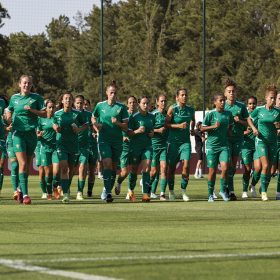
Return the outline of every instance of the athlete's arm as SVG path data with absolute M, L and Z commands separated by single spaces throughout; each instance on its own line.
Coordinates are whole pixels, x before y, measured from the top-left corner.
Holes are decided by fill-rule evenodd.
M 170 106 L 167 112 L 166 118 L 165 121 L 165 126 L 166 128 L 181 129 L 185 129 L 187 126 L 186 122 L 184 122 L 180 124 L 172 124 L 171 122 L 173 115 L 173 108 L 174 107 Z
M 32 109 L 30 106 L 25 106 L 24 109 L 27 110 L 32 113 L 40 117 L 45 118 L 47 117 L 47 113 L 45 109 L 41 110 Z
M 252 129 L 254 135 L 257 136 L 259 133 L 257 129 L 254 125 L 252 120 L 249 116 L 247 119 L 247 121 L 249 125 Z

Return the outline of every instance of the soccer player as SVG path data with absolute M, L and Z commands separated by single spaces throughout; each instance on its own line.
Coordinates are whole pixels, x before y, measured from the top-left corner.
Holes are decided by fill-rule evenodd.
M 107 100 L 97 104 L 93 111 L 93 116 L 92 121 L 94 128 L 98 134 L 98 148 L 103 165 L 103 175 L 104 189 L 101 196 L 109 203 L 113 201 L 113 198 L 111 192 L 115 182 L 117 168 L 122 150 L 122 131 L 127 130 L 128 114 L 125 105 L 122 104 L 116 101 L 117 97 L 117 91 L 116 82 L 113 80 L 106 90 Z
M 83 123 L 89 124 L 87 125 L 89 126 L 78 134 L 79 153 L 78 162 L 76 163 L 78 167 L 78 188 L 77 193 L 76 200 L 83 200 L 83 189 L 84 189 L 87 172 L 87 168 L 89 157 L 89 143 L 90 145 L 89 131 L 92 131 L 91 118 L 92 113 L 91 112 L 84 109 L 84 96 L 82 95 L 76 95 L 74 103 L 75 109 L 79 111 L 80 112 L 83 119 Z
M 53 124 L 53 128 L 56 132 L 56 144 L 59 161 L 60 177 L 60 183 L 63 190 L 63 196 L 62 203 L 69 203 L 69 196 L 70 186 L 73 174 L 74 167 L 78 157 L 78 133 L 84 130 L 89 126 L 85 123 L 80 112 L 72 108 L 74 100 L 73 95 L 69 92 L 65 92 L 62 97 L 61 109 L 55 112 L 54 117 Z
M 247 120 L 252 129 L 254 134 L 256 137 L 255 141 L 257 153 L 260 158 L 261 166 L 261 174 L 260 178 L 261 184 L 261 198 L 264 202 L 268 200 L 267 193 L 268 186 L 272 175 L 276 169 L 277 157 L 277 130 L 276 126 L 279 127 L 280 117 L 280 111 L 274 107 L 277 93 L 275 85 L 270 85 L 266 88 L 265 97 L 266 102 L 264 106 L 260 106 L 255 109 L 251 114 L 251 119 L 258 118 L 258 128 L 255 127 L 252 120 Z
M 244 132 L 244 139 L 243 146 L 241 152 L 241 156 L 244 167 L 244 171 L 242 181 L 243 185 L 243 189 L 242 198 L 244 199 L 248 199 L 248 189 L 250 177 L 252 169 L 252 165 L 254 162 L 254 169 L 252 178 L 252 182 L 250 188 L 253 197 L 256 197 L 256 193 L 255 186 L 258 181 L 260 177 L 260 162 L 255 149 L 255 137 L 250 126 Z M 247 109 L 250 116 L 255 109 L 257 105 L 257 98 L 251 95 L 247 100 Z M 257 118 L 252 119 L 255 126 L 257 127 Z
M 36 131 L 37 139 L 37 144 L 34 152 L 35 158 L 35 163 L 38 169 L 38 174 L 40 187 L 42 191 L 42 195 L 41 198 L 43 199 L 47 199 L 47 192 L 45 178 L 45 172 L 41 162 L 41 152 L 40 154 L 41 149 L 40 132 L 38 135 L 38 130 Z
M 129 129 L 128 133 L 130 137 L 130 156 L 131 170 L 129 176 L 129 181 L 128 185 L 129 193 L 129 198 L 132 202 L 136 200 L 134 192 L 134 189 L 136 185 L 138 168 L 141 164 L 142 172 L 143 191 L 142 198 L 143 202 L 150 202 L 150 174 L 152 154 L 152 143 L 151 139 L 154 134 L 153 128 L 154 130 L 155 119 L 154 115 L 149 112 L 149 101 L 148 97 L 144 96 L 138 100 L 139 107 L 138 108 L 138 112 L 129 118 L 128 130 Z
M 169 130 L 168 138 L 167 143 L 167 178 L 169 189 L 169 200 L 175 200 L 176 198 L 174 191 L 174 184 L 176 165 L 179 160 L 183 162 L 182 170 L 181 189 L 183 201 L 189 201 L 190 199 L 186 193 L 186 189 L 188 184 L 189 178 L 189 163 L 191 156 L 191 149 L 190 134 L 194 134 L 195 118 L 195 110 L 191 106 L 187 105 L 188 94 L 186 89 L 182 88 L 177 90 L 176 97 L 177 103 L 169 107 L 166 118 L 166 126 Z
M 129 165 L 129 146 L 130 140 L 127 131 L 123 131 L 123 141 L 122 152 L 120 158 L 120 169 L 121 167 L 120 173 L 118 177 L 116 186 L 115 187 L 115 194 L 119 196 L 121 189 L 121 185 L 122 183 L 128 175 L 130 170 Z M 127 100 L 127 108 L 128 116 L 131 117 L 135 112 L 136 114 L 137 106 L 137 101 L 136 97 L 132 96 L 129 96 Z M 130 198 L 129 194 L 128 193 L 128 198 Z
M 220 185 L 220 195 L 224 201 L 228 201 L 228 197 L 225 191 L 226 186 L 226 182 L 227 172 L 229 167 L 230 157 L 230 153 L 228 139 L 228 134 L 231 127 L 233 123 L 233 117 L 231 111 L 224 111 L 225 105 L 225 96 L 222 94 L 214 94 L 214 101 L 215 109 L 207 113 L 203 121 L 203 124 L 201 128 L 201 132 L 207 132 L 206 154 L 207 158 L 207 165 L 209 169 L 208 174 L 208 202 L 214 202 L 214 197 L 213 195 L 216 178 L 216 173 L 219 162 L 221 166 Z
M 276 200 L 280 200 L 280 129 L 277 129 L 277 170 L 278 168 L 277 175 L 277 181 L 276 196 Z M 280 92 L 278 91 L 276 99 L 276 105 L 275 105 L 280 111 Z
M 224 94 L 226 98 L 225 110 L 231 111 L 234 118 L 234 122 L 233 124 L 231 136 L 229 138 L 230 152 L 230 156 L 231 160 L 229 169 L 228 174 L 228 186 L 229 196 L 230 200 L 238 200 L 234 192 L 234 184 L 233 180 L 236 170 L 236 166 L 243 144 L 244 136 L 244 132 L 247 127 L 247 119 L 250 117 L 244 104 L 236 100 L 236 83 L 230 79 L 226 79 L 224 87 Z
M 166 112 L 167 104 L 167 98 L 165 94 L 159 94 L 156 99 L 156 104 L 158 108 L 151 112 L 155 117 L 154 134 L 152 138 L 153 157 L 152 158 L 150 177 L 151 193 L 151 198 L 157 198 L 156 194 L 155 194 L 159 177 L 160 172 L 160 201 L 166 201 L 165 192 L 167 184 L 166 173 L 166 146 L 168 131 L 165 127 Z
M 44 109 L 44 100 L 39 94 L 31 92 L 32 82 L 32 77 L 30 76 L 24 75 L 20 77 L 19 84 L 20 92 L 12 96 L 9 103 L 8 110 L 6 114 L 8 123 L 12 123 L 13 137 L 13 148 L 16 155 L 19 166 L 19 176 L 20 188 L 22 191 L 24 204 L 31 204 L 31 200 L 28 194 L 28 180 L 29 168 L 37 142 L 36 129 L 38 121 L 38 116 L 42 117 L 46 117 L 46 112 Z
M 59 200 L 59 194 L 57 190 L 57 187 L 59 183 L 59 161 L 56 149 L 56 134 L 53 128 L 54 113 L 55 107 L 55 103 L 51 100 L 46 100 L 45 106 L 46 106 L 47 118 L 39 118 L 39 121 L 37 131 L 37 135 L 39 139 L 41 147 L 40 148 L 40 155 L 41 165 L 44 171 L 44 178 L 45 184 L 44 184 L 47 195 L 46 199 L 51 200 L 52 198 L 52 193 L 54 193 L 55 198 Z
M 201 129 L 202 122 L 197 122 L 195 132 L 194 130 L 195 142 L 195 148 L 197 155 L 198 160 L 197 163 L 195 172 L 194 177 L 197 179 L 203 178 L 202 170 L 203 154 L 203 144 L 205 141 L 205 136 Z

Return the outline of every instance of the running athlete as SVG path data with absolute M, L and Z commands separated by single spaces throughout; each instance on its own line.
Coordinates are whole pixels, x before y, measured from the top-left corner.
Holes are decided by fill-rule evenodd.
M 167 143 L 167 177 L 169 188 L 169 200 L 175 200 L 176 198 L 174 191 L 174 184 L 176 165 L 179 161 L 183 161 L 182 172 L 181 187 L 182 197 L 185 202 L 190 200 L 186 193 L 186 189 L 188 184 L 189 178 L 189 163 L 191 156 L 191 149 L 190 134 L 194 135 L 195 117 L 195 111 L 192 107 L 187 105 L 187 101 L 188 95 L 186 89 L 179 89 L 176 94 L 176 99 L 177 103 L 169 107 L 166 118 L 166 126 L 169 130 L 168 138 Z
M 236 166 L 243 144 L 244 136 L 244 132 L 247 127 L 247 119 L 250 117 L 244 104 L 236 100 L 236 83 L 230 79 L 226 79 L 224 87 L 224 94 L 226 98 L 225 110 L 231 111 L 234 118 L 234 123 L 233 123 L 231 136 L 229 137 L 230 155 L 231 160 L 229 169 L 228 174 L 228 182 L 229 200 L 238 200 L 234 192 L 234 185 L 233 180 L 236 170 Z
M 152 158 L 150 177 L 151 193 L 151 198 L 157 198 L 156 194 L 155 194 L 159 178 L 160 173 L 160 201 L 166 201 L 165 192 L 167 184 L 166 173 L 166 149 L 167 135 L 168 137 L 167 130 L 165 127 L 166 112 L 167 104 L 167 98 L 165 94 L 159 94 L 156 100 L 157 109 L 156 109 L 151 113 L 155 116 L 154 135 L 152 138 L 153 157 Z
M 87 168 L 89 157 L 89 150 L 90 142 L 89 133 L 92 132 L 91 123 L 91 117 L 92 113 L 91 112 L 84 109 L 83 110 L 84 104 L 84 96 L 82 95 L 76 95 L 74 103 L 75 109 L 79 111 L 83 119 L 83 123 L 85 123 L 89 125 L 86 129 L 80 132 L 79 132 L 78 136 L 79 150 L 79 155 L 76 164 L 78 167 L 78 188 L 77 193 L 76 200 L 83 200 L 83 189 L 84 189 L 87 172 Z
M 122 183 L 128 175 L 130 170 L 129 161 L 129 144 L 130 140 L 127 131 L 123 131 L 123 141 L 122 152 L 120 158 L 120 169 L 121 167 L 120 173 L 118 177 L 116 186 L 115 187 L 115 194 L 119 196 L 121 189 L 121 185 Z M 127 108 L 128 116 L 130 117 L 136 112 L 137 108 L 137 101 L 136 97 L 132 96 L 129 96 L 127 100 Z M 129 200 L 129 196 L 128 194 L 128 198 Z
M 46 108 L 47 116 L 46 118 L 39 118 L 39 122 L 37 130 L 37 135 L 39 139 L 41 145 L 40 150 L 40 154 L 41 166 L 43 167 L 45 176 L 44 177 L 47 196 L 46 198 L 51 201 L 52 197 L 52 193 L 54 193 L 55 198 L 59 200 L 59 194 L 57 190 L 57 187 L 59 183 L 59 161 L 56 149 L 56 134 L 53 128 L 53 125 L 55 105 L 52 100 L 47 100 L 45 104 Z
M 154 134 L 153 128 L 154 129 L 155 120 L 154 115 L 149 112 L 149 101 L 148 97 L 144 96 L 139 99 L 139 111 L 130 117 L 128 127 L 129 130 L 128 133 L 130 137 L 130 155 L 131 170 L 129 176 L 129 181 L 128 185 L 129 193 L 129 199 L 134 202 L 136 199 L 134 192 L 134 189 L 136 185 L 138 168 L 140 165 L 142 169 L 142 177 L 143 187 L 142 202 L 150 202 L 150 174 L 152 154 L 152 143 L 151 139 Z
M 201 128 L 201 132 L 207 132 L 206 154 L 207 158 L 207 165 L 209 169 L 208 174 L 208 202 L 214 202 L 214 197 L 213 195 L 216 178 L 216 173 L 219 162 L 221 166 L 220 185 L 220 195 L 225 202 L 229 200 L 226 191 L 225 193 L 226 183 L 226 179 L 229 166 L 230 158 L 230 153 L 228 139 L 228 134 L 231 129 L 233 122 L 233 117 L 231 111 L 224 111 L 225 105 L 225 96 L 222 94 L 214 94 L 214 101 L 215 109 L 207 113 L 203 121 L 203 124 Z
M 195 148 L 197 155 L 198 160 L 197 163 L 195 172 L 194 177 L 197 179 L 203 178 L 202 170 L 203 154 L 203 144 L 205 141 L 205 136 L 203 132 L 201 132 L 201 130 L 202 122 L 197 122 L 195 132 L 194 130 L 195 144 Z
M 12 123 L 13 139 L 13 148 L 17 158 L 19 166 L 19 178 L 20 188 L 22 192 L 24 204 L 31 204 L 31 200 L 28 194 L 28 181 L 29 167 L 32 161 L 37 142 L 36 129 L 38 122 L 38 116 L 42 117 L 46 117 L 46 112 L 44 109 L 44 100 L 39 94 L 31 92 L 32 82 L 32 77 L 30 76 L 24 75 L 20 77 L 19 84 L 20 92 L 11 97 L 7 113 L 7 122 Z
M 250 126 L 244 131 L 244 140 L 242 149 L 241 154 L 242 160 L 244 167 L 244 171 L 242 181 L 243 185 L 243 189 L 242 198 L 247 200 L 248 196 L 248 189 L 250 177 L 252 169 L 252 163 L 254 167 L 252 181 L 250 188 L 251 194 L 252 192 L 252 197 L 256 197 L 255 185 L 258 181 L 260 177 L 260 161 L 257 155 L 255 148 L 255 137 Z M 255 109 L 257 105 L 257 98 L 251 95 L 247 100 L 247 109 L 250 116 Z M 255 126 L 257 127 L 257 119 L 252 119 Z
M 55 112 L 53 124 L 53 128 L 56 132 L 56 145 L 59 161 L 60 177 L 60 181 L 63 192 L 63 196 L 62 203 L 70 203 L 69 194 L 71 182 L 73 175 L 74 166 L 77 161 L 78 155 L 78 133 L 84 130 L 88 127 L 88 124 L 83 122 L 84 121 L 80 112 L 72 108 L 74 100 L 72 95 L 69 91 L 63 94 L 62 99 L 61 109 Z
M 117 90 L 115 80 L 106 88 L 107 101 L 99 102 L 94 109 L 92 121 L 94 128 L 98 134 L 98 148 L 103 165 L 103 175 L 104 189 L 101 197 L 109 203 L 113 201 L 113 198 L 111 192 L 115 182 L 117 168 L 122 150 L 122 131 L 127 130 L 128 114 L 125 106 L 122 104 L 116 101 L 117 95 Z
M 278 127 L 277 132 L 277 170 L 277 179 L 276 196 L 276 200 L 280 200 L 280 167 L 280 130 Z M 276 99 L 276 105 L 275 105 L 280 111 L 280 92 L 278 91 Z
M 260 158 L 261 166 L 261 174 L 260 178 L 261 182 L 261 198 L 264 202 L 268 200 L 267 191 L 271 176 L 275 172 L 276 168 L 277 158 L 277 130 L 276 126 L 279 127 L 280 117 L 280 111 L 274 107 L 277 93 L 275 85 L 271 85 L 266 88 L 265 98 L 266 102 L 264 106 L 257 107 L 251 114 L 251 119 L 257 118 L 258 120 L 257 129 L 254 125 L 252 119 L 248 120 L 248 122 L 251 127 L 256 138 L 255 140 L 256 150 Z

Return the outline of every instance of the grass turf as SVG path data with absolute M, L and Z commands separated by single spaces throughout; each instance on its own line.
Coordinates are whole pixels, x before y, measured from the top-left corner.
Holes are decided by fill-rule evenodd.
M 0 233 L 1 259 L 30 261 L 29 264 L 68 271 L 82 272 L 91 275 L 100 275 L 123 279 L 255 279 L 279 279 L 280 243 L 279 232 L 280 228 L 279 217 L 280 201 L 275 201 L 275 178 L 271 182 L 269 192 L 270 202 L 263 202 L 258 198 L 225 203 L 219 199 L 213 203 L 207 203 L 207 179 L 197 180 L 191 179 L 188 188 L 188 194 L 191 198 L 191 202 L 183 202 L 179 197 L 179 176 L 175 188 L 179 198 L 174 202 L 160 202 L 156 200 L 149 203 L 131 203 L 124 200 L 126 181 L 123 185 L 122 194 L 110 204 L 102 203 L 99 198 L 103 182 L 97 179 L 94 189 L 94 198 L 76 202 L 74 198 L 75 194 L 76 178 L 72 182 L 72 202 L 68 205 L 62 205 L 60 201 L 52 201 L 42 200 L 37 177 L 30 177 L 30 190 L 32 205 L 18 205 L 10 198 L 12 193 L 8 176 L 5 180 L 0 200 L 1 222 Z M 66 279 L 63 277 L 46 275 L 34 272 L 28 272 L 0 266 L 0 279 Z M 241 198 L 241 175 L 235 175 L 236 193 Z M 140 188 L 137 186 L 137 197 L 140 202 Z M 261 255 L 269 252 L 276 253 L 267 256 Z M 71 262 L 69 258 L 76 258 Z

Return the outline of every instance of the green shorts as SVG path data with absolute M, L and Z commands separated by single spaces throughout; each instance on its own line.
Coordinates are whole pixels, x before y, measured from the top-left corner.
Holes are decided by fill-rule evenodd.
M 77 164 L 81 164 L 86 165 L 88 163 L 89 153 L 89 149 L 87 148 L 80 148 L 78 153 L 79 153 L 78 155 Z
M 277 143 L 271 143 L 267 144 L 265 143 L 261 140 L 257 138 L 256 139 L 256 150 L 259 157 L 259 158 L 263 156 L 269 157 L 268 158 L 268 160 L 273 163 L 277 163 Z
M 129 160 L 130 164 L 137 165 L 139 165 L 142 160 L 152 160 L 152 153 L 153 151 L 151 146 L 143 149 L 133 149 L 130 151 Z
M 64 160 L 68 161 L 69 164 L 74 165 L 77 163 L 78 158 L 79 154 L 77 153 L 69 153 L 69 152 L 59 148 L 57 150 L 57 154 L 59 161 L 63 161 Z
M 122 143 L 115 143 L 113 144 L 105 142 L 99 142 L 98 145 L 99 158 L 103 159 L 110 158 L 112 159 L 112 162 L 117 163 L 119 162 L 121 153 L 122 151 Z
M 233 143 L 229 142 L 230 155 L 231 157 L 233 156 L 238 157 L 240 155 L 243 145 L 243 141 L 239 142 L 237 142 Z
M 158 148 L 160 149 L 153 149 L 153 153 L 151 166 L 154 167 L 158 166 L 162 160 L 163 161 L 166 162 L 167 156 L 166 148 L 160 148 L 162 149 Z
M 229 147 L 222 147 L 217 151 L 218 150 L 213 151 L 213 149 L 207 149 L 206 147 L 206 151 L 207 163 L 208 168 L 215 168 L 217 167 L 219 163 L 223 162 L 228 163 L 230 162 L 230 152 Z
M 89 148 L 88 163 L 90 165 L 91 165 L 95 166 L 97 162 L 98 158 L 98 152 L 97 145 L 93 145 L 95 146 L 90 146 Z
M 253 161 L 259 158 L 258 155 L 257 151 L 254 149 L 247 149 L 243 148 L 241 151 L 241 155 L 242 163 L 245 165 L 254 163 L 253 162 Z
M 25 153 L 29 156 L 32 156 L 36 147 L 37 143 L 37 138 L 35 129 L 31 131 L 23 132 L 18 131 L 14 131 L 13 134 L 12 139 L 13 137 L 13 145 L 14 151 L 15 153 L 20 152 L 27 152 Z
M 52 163 L 58 164 L 59 162 L 58 154 L 56 150 L 52 151 L 53 152 L 45 151 L 42 148 L 41 151 L 40 156 L 41 162 L 41 166 L 48 166 L 54 164 Z
M 176 166 L 177 162 L 183 160 L 190 160 L 191 156 L 191 143 L 185 143 L 181 144 L 173 143 L 167 143 L 167 164 L 171 166 Z

